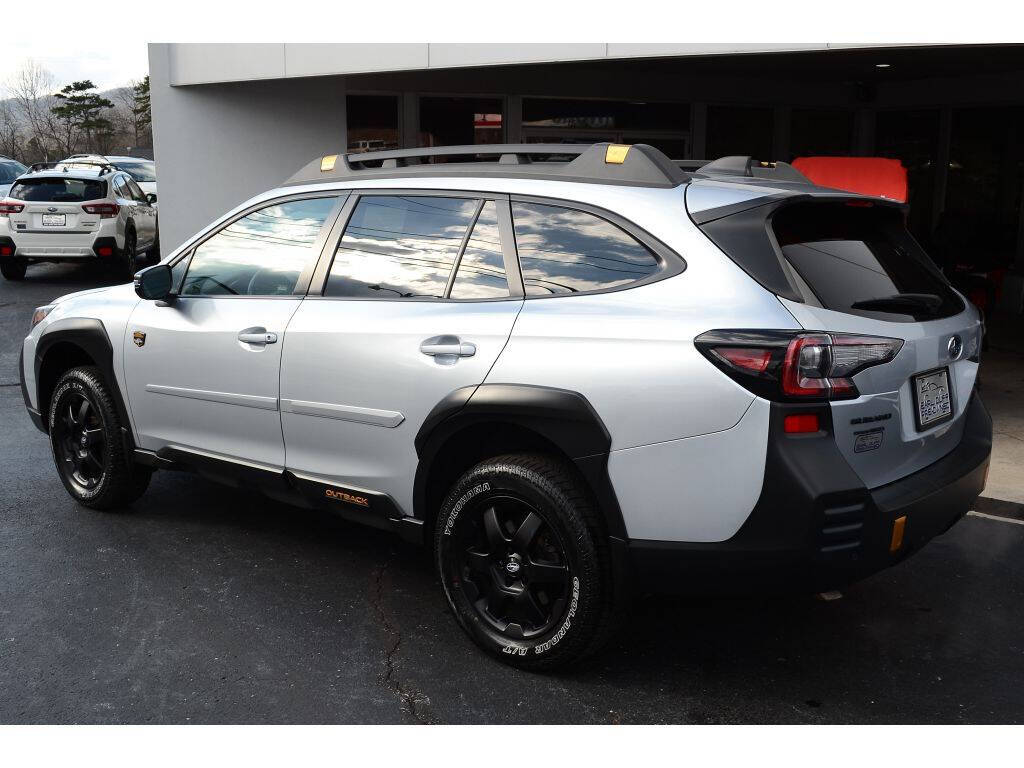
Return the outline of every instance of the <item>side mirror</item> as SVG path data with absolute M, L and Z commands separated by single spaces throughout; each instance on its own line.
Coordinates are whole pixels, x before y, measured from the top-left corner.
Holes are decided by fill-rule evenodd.
M 151 205 L 157 204 L 157 195 L 154 193 L 147 193 L 146 198 L 147 202 Z
M 172 276 L 171 267 L 166 264 L 157 264 L 139 271 L 134 277 L 134 289 L 139 297 L 146 300 L 166 300 L 170 295 L 172 287 Z

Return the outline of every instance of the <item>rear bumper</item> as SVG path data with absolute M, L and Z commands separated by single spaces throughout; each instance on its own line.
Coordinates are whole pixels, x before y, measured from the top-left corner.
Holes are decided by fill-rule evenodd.
M 116 220 L 105 221 L 93 231 L 81 232 L 20 232 L 10 238 L 15 248 L 15 256 L 22 259 L 53 261 L 90 259 L 97 258 L 99 254 L 98 249 L 101 244 L 117 249 L 117 229 Z
M 860 481 L 838 449 L 828 424 L 827 434 L 806 436 L 784 435 L 781 422 L 790 406 L 773 404 L 764 485 L 760 499 L 743 527 L 730 540 L 713 543 L 687 543 L 632 540 L 628 546 L 629 563 L 640 587 L 656 592 L 683 593 L 716 591 L 741 592 L 757 588 L 819 591 L 843 586 L 903 560 L 963 517 L 984 487 L 992 445 L 992 421 L 976 392 L 968 405 L 963 438 L 952 452 L 920 471 L 885 486 L 869 490 Z M 894 523 L 905 516 L 902 543 L 894 547 Z

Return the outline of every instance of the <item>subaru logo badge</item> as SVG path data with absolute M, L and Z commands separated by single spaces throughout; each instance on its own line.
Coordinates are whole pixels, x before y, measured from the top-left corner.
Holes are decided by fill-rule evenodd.
M 962 352 L 962 342 L 961 337 L 957 335 L 953 335 L 949 340 L 947 346 L 948 353 L 951 360 L 955 360 L 959 358 Z
M 506 568 L 507 572 L 511 575 L 515 575 L 519 572 L 521 567 L 519 562 L 511 558 L 506 564 Z
M 55 207 L 48 207 L 47 210 L 52 213 L 53 212 L 57 212 L 59 208 Z

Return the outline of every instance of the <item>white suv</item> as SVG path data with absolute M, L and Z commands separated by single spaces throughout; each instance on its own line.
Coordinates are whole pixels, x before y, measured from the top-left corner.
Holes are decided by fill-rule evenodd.
M 22 280 L 30 263 L 73 261 L 96 259 L 108 262 L 127 281 L 135 274 L 140 254 L 158 251 L 156 207 L 129 174 L 107 164 L 74 160 L 58 164 L 37 164 L 14 181 L 5 198 L 0 199 L 0 273 L 9 280 Z
M 463 628 L 486 651 L 519 667 L 552 668 L 588 658 L 608 639 L 632 589 L 702 592 L 728 587 L 832 589 L 899 561 L 956 522 L 983 489 L 991 445 L 991 422 L 975 390 L 981 334 L 978 314 L 948 283 L 905 231 L 902 210 L 890 202 L 814 187 L 790 168 L 728 157 L 689 175 L 650 146 L 544 145 L 442 148 L 325 157 L 223 217 L 128 285 L 73 295 L 37 309 L 21 365 L 25 401 L 35 423 L 49 434 L 59 475 L 73 499 L 98 510 L 130 504 L 143 493 L 154 469 L 188 469 L 301 506 L 317 506 L 430 545 L 445 597 Z M 424 159 L 483 154 L 484 162 L 419 163 Z M 571 162 L 542 161 L 570 153 Z

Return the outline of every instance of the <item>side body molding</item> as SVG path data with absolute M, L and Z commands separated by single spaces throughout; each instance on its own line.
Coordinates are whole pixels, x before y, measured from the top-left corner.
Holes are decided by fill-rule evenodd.
M 541 386 L 510 384 L 484 384 L 457 389 L 437 404 L 428 415 L 415 438 L 415 446 L 419 459 L 414 488 L 415 515 L 424 520 L 428 514 L 427 486 L 432 466 L 448 440 L 464 429 L 477 425 L 494 423 L 497 430 L 505 423 L 528 430 L 555 446 L 570 458 L 591 488 L 594 498 L 605 518 L 610 536 L 625 539 L 625 526 L 607 471 L 608 456 L 611 446 L 611 436 L 597 413 L 586 398 L 578 392 Z
M 44 395 L 40 375 L 47 353 L 57 344 L 66 343 L 81 349 L 95 362 L 112 392 L 120 420 L 126 431 L 126 439 L 130 440 L 131 422 L 113 366 L 113 348 L 104 326 L 100 320 L 92 318 L 68 318 L 52 323 L 39 338 L 35 352 L 34 367 L 37 392 L 36 402 L 41 406 Z M 44 431 L 48 426 L 47 413 L 42 413 L 42 419 Z

